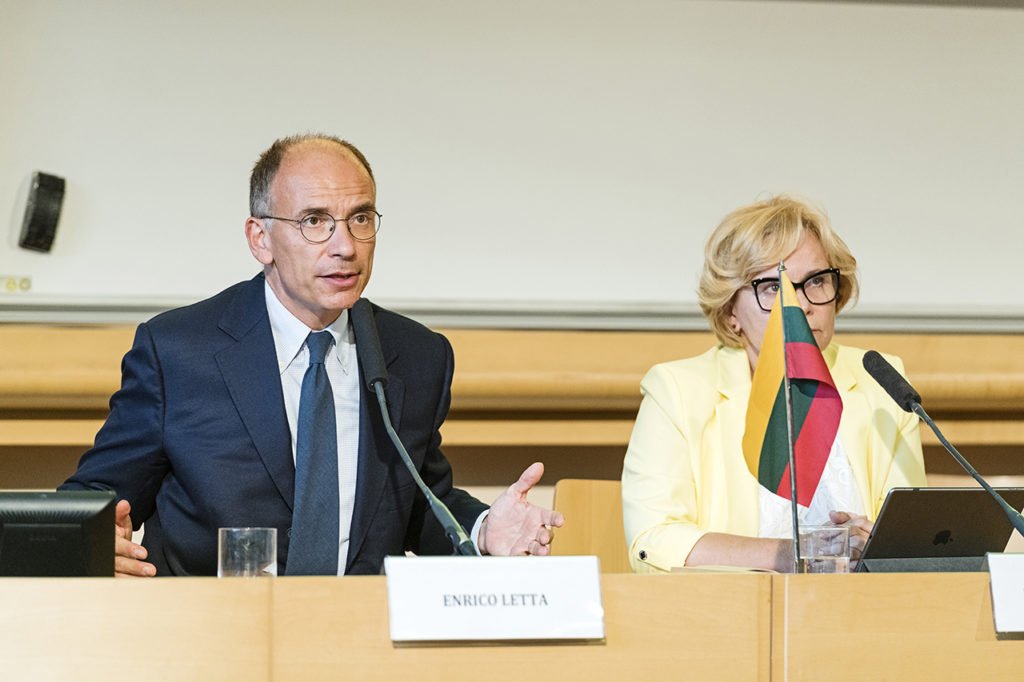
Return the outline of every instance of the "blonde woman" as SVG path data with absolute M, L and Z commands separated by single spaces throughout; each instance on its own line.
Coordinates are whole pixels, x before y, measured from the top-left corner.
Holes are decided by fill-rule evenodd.
M 742 207 L 727 216 L 709 237 L 697 295 L 719 344 L 696 357 L 660 364 L 650 370 L 641 383 L 643 399 L 626 455 L 622 479 L 625 527 L 631 563 L 636 572 L 659 572 L 683 566 L 727 565 L 792 571 L 791 503 L 762 487 L 746 466 L 741 447 L 751 382 L 778 282 L 778 261 L 784 260 L 800 304 L 842 399 L 843 411 L 837 435 L 811 506 L 801 509 L 800 524 L 849 523 L 852 554 L 857 559 L 889 488 L 926 484 L 917 417 L 901 411 L 861 366 L 864 350 L 833 344 L 836 315 L 857 297 L 856 260 L 823 213 L 785 196 Z M 900 359 L 886 356 L 902 372 Z

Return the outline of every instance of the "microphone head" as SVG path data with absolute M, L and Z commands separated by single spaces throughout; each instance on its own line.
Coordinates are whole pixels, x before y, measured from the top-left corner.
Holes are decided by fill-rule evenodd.
M 368 388 L 373 391 L 373 385 L 378 382 L 386 386 L 388 377 L 371 303 L 366 298 L 359 298 L 350 310 L 350 318 L 356 342 L 357 356 Z
M 913 412 L 915 406 L 919 406 L 921 402 L 921 396 L 899 372 L 878 352 L 871 350 L 864 355 L 863 364 L 865 369 L 887 393 L 904 411 Z

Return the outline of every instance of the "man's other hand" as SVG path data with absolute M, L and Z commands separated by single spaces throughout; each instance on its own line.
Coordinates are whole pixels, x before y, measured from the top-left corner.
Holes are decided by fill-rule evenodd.
M 115 511 L 115 577 L 148 577 L 156 575 L 156 569 L 154 565 L 143 561 L 149 556 L 146 548 L 132 541 L 133 527 L 130 515 L 131 508 L 129 501 L 121 499 L 117 504 Z
M 533 505 L 527 501 L 528 492 L 540 481 L 544 471 L 543 463 L 534 463 L 524 471 L 518 480 L 513 484 L 495 501 L 483 523 L 480 534 L 480 549 L 482 553 L 499 556 L 524 555 L 546 555 L 550 553 L 550 546 L 553 536 L 552 528 L 561 527 L 565 521 L 561 513 Z

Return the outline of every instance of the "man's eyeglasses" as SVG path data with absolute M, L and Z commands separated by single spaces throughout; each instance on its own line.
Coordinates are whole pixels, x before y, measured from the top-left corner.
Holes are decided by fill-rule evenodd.
M 344 219 L 337 219 L 327 213 L 321 212 L 310 213 L 299 219 L 292 219 L 266 215 L 254 216 L 260 219 L 269 219 L 285 221 L 296 225 L 307 242 L 315 244 L 323 243 L 329 240 L 333 234 L 339 222 L 344 223 L 353 239 L 360 241 L 371 241 L 379 230 L 382 215 L 374 210 L 358 212 Z
M 817 272 L 811 275 L 801 282 L 793 282 L 794 289 L 798 291 L 802 290 L 808 302 L 817 305 L 823 305 L 835 301 L 839 295 L 840 271 L 834 267 Z M 751 284 L 759 307 L 766 312 L 770 312 L 780 288 L 780 280 L 776 277 L 754 279 Z

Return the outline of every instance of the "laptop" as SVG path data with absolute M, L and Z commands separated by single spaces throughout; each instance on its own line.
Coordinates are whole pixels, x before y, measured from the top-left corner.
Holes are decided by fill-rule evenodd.
M 985 554 L 1004 551 L 1014 529 L 1002 508 L 988 492 L 981 487 L 959 488 L 894 488 L 889 491 L 857 567 L 857 572 L 985 571 Z M 996 488 L 999 493 L 1012 508 L 1019 510 L 1024 509 L 1024 488 Z

